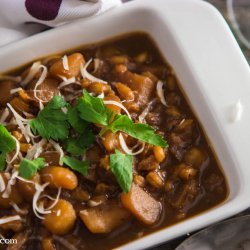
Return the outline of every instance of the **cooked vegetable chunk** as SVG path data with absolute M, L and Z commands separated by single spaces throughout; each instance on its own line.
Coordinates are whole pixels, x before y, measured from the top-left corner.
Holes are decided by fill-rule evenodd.
M 123 223 L 129 218 L 130 214 L 119 202 L 115 201 L 107 201 L 107 202 L 99 206 L 94 207 L 90 208 L 80 211 L 80 216 L 82 220 L 89 230 L 93 233 L 108 233 Z
M 162 208 L 160 202 L 156 201 L 153 197 L 142 189 L 142 188 L 135 184 L 133 184 L 129 193 L 122 193 L 121 198 L 122 204 L 139 220 L 145 224 L 150 225 L 156 222 L 159 218 Z

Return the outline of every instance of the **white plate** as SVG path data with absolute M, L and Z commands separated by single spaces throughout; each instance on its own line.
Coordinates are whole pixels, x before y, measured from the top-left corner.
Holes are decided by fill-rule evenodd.
M 0 49 L 0 72 L 2 72 L 44 56 L 76 47 L 85 44 L 95 42 L 121 34 L 133 31 L 145 31 L 151 35 L 158 45 L 164 57 L 168 60 L 175 70 L 183 88 L 194 110 L 215 150 L 227 179 L 230 190 L 230 195 L 224 203 L 210 210 L 172 226 L 125 245 L 118 249 L 140 249 L 161 243 L 228 217 L 250 206 L 250 110 L 250 71 L 247 63 L 225 21 L 216 9 L 207 3 L 199 0 L 138 0 L 109 11 L 99 16 L 79 21 L 29 38 Z M 230 108 L 240 100 L 243 106 L 243 114 L 240 121 L 233 123 L 229 120 Z

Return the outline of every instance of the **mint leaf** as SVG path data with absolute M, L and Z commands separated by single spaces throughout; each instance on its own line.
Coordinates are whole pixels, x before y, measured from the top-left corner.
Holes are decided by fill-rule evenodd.
M 11 152 L 16 149 L 16 143 L 14 139 L 13 139 L 11 135 L 5 127 L 1 124 L 0 125 L 0 171 L 4 170 L 4 169 L 6 162 L 6 154 L 10 153 Z
M 84 95 L 80 98 L 79 97 L 77 104 L 77 108 L 80 114 L 80 117 L 84 120 L 93 123 L 95 123 L 103 125 L 108 125 L 109 121 L 112 116 L 113 112 L 108 109 L 105 105 L 102 99 L 94 97 L 92 97 L 86 90 L 82 90 Z
M 88 170 L 89 166 L 89 162 L 85 161 L 81 161 L 75 158 L 67 156 L 63 157 L 63 163 L 68 166 L 72 169 L 76 171 L 77 171 L 83 175 L 87 175 Z
M 137 123 L 133 123 L 127 116 L 123 115 L 116 115 L 113 121 L 108 127 L 113 133 L 118 132 L 116 131 L 121 131 L 135 138 L 148 143 L 156 146 L 167 147 L 168 145 L 167 143 L 160 135 L 156 134 L 154 129 L 148 125 L 147 124 Z
M 87 121 L 81 119 L 80 116 L 79 112 L 76 107 L 70 107 L 68 108 L 67 117 L 68 121 L 75 131 L 81 134 L 82 133 L 84 132 L 89 124 Z
M 33 160 L 29 160 L 25 158 L 21 161 L 19 168 L 19 175 L 24 178 L 27 179 L 29 179 L 36 174 L 39 170 L 45 166 L 45 162 L 44 158 L 37 158 Z
M 68 137 L 69 131 L 69 125 L 67 121 L 67 115 L 60 109 L 67 106 L 67 104 L 63 99 L 62 97 L 58 96 L 54 96 L 52 100 L 45 106 L 43 110 L 41 110 L 36 118 L 31 120 L 30 122 L 30 126 L 33 132 L 33 133 L 37 133 L 42 137 L 48 139 L 52 139 L 56 140 L 61 139 L 65 139 Z
M 122 154 L 120 151 L 116 150 L 115 149 L 115 154 L 111 154 L 110 157 L 110 168 L 113 174 L 115 175 L 116 179 L 120 186 L 123 191 L 127 193 L 129 192 L 132 184 L 132 177 L 133 179 L 132 172 L 132 156 L 130 155 Z

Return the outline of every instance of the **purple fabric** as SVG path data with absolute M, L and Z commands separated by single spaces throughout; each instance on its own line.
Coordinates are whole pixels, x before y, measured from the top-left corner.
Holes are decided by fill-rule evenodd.
M 48 21 L 53 20 L 57 17 L 60 7 L 62 0 L 26 0 L 25 2 L 25 6 L 27 10 L 28 13 L 35 18 L 41 20 Z

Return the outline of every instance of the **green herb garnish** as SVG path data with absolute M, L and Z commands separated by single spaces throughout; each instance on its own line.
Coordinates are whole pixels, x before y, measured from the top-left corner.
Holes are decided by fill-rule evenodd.
M 15 150 L 16 146 L 15 140 L 13 139 L 11 135 L 5 127 L 1 124 L 0 125 L 0 171 L 2 171 L 4 169 L 6 161 L 6 155 L 14 150 Z
M 115 149 L 115 153 L 110 155 L 110 168 L 112 172 L 115 176 L 122 190 L 127 193 L 130 191 L 131 186 L 133 177 L 132 174 L 132 157 L 131 155 L 123 154 L 120 151 L 116 150 Z
M 83 175 L 87 175 L 88 170 L 89 166 L 89 162 L 85 161 L 81 161 L 75 158 L 67 156 L 63 157 L 63 163 L 68 166 L 72 169 L 76 171 L 77 171 Z
M 36 118 L 31 120 L 30 122 L 30 126 L 33 132 L 33 133 L 37 133 L 42 137 L 48 139 L 52 139 L 56 140 L 61 139 L 65 139 L 68 137 L 69 131 L 69 124 L 67 121 L 67 116 L 61 109 L 67 106 L 67 104 L 63 99 L 62 97 L 58 96 L 54 96 L 52 100 L 45 106 L 43 110 L 41 110 Z
M 166 141 L 159 135 L 155 131 L 152 127 L 146 124 L 136 123 L 132 121 L 125 115 L 117 115 L 107 108 L 102 99 L 95 97 L 91 96 L 86 90 L 83 90 L 84 96 L 78 99 L 77 109 L 80 113 L 80 117 L 85 120 L 91 122 L 100 124 L 105 126 L 101 132 L 101 135 L 110 129 L 113 132 L 122 131 L 135 138 L 153 145 L 158 146 L 167 147 L 168 145 Z
M 21 161 L 19 168 L 19 175 L 24 178 L 26 179 L 30 179 L 33 176 L 41 169 L 45 166 L 45 162 L 44 158 L 37 158 L 33 160 L 29 160 L 25 158 Z
M 83 94 L 85 95 L 78 99 L 77 106 L 77 108 L 80 114 L 80 117 L 86 121 L 99 124 L 106 126 L 108 125 L 111 118 L 113 114 L 113 112 L 107 108 L 102 99 L 95 97 L 91 96 L 86 90 L 83 90 Z

